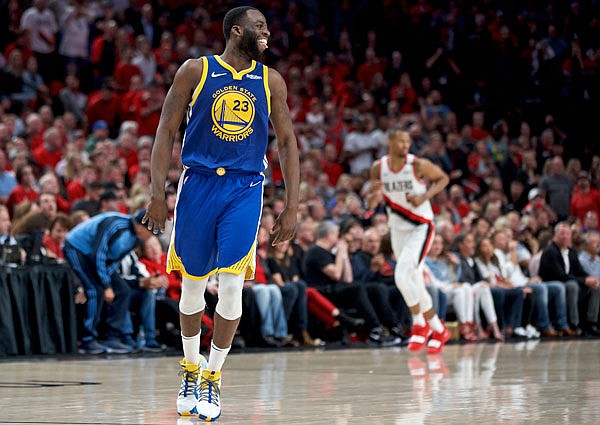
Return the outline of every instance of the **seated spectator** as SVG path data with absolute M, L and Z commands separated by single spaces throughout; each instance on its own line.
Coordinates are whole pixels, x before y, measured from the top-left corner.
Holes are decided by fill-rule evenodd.
M 82 167 L 75 175 L 67 185 L 67 194 L 68 200 L 72 203 L 86 196 L 87 189 L 91 183 L 97 181 L 97 173 L 93 164 L 89 162 L 82 164 Z
M 118 271 L 111 276 L 111 283 L 112 287 L 127 285 L 123 292 L 128 292 L 129 308 L 130 312 L 136 313 L 139 324 L 137 333 L 133 325 L 131 315 L 127 314 L 122 330 L 122 342 L 134 349 L 151 352 L 161 352 L 167 348 L 156 341 L 156 298 L 157 290 L 165 288 L 168 284 L 167 276 L 157 274 L 152 275 L 147 271 L 134 250 L 133 250 L 121 260 Z M 138 342 L 134 341 L 132 335 L 138 335 Z M 143 330 L 143 340 L 140 334 Z
M 456 281 L 471 284 L 473 287 L 473 292 L 475 296 L 474 305 L 475 332 L 479 339 L 485 339 L 490 335 L 484 331 L 481 325 L 481 320 L 480 311 L 483 311 L 490 329 L 494 338 L 499 341 L 504 341 L 504 336 L 500 331 L 493 299 L 489 282 L 485 280 L 473 256 L 475 253 L 475 242 L 473 236 L 468 233 L 462 233 L 456 236 L 455 241 L 458 248 L 459 258 L 459 263 L 456 274 Z
M 11 234 L 12 226 L 8 210 L 4 205 L 0 205 L 0 263 L 4 265 L 9 264 L 19 264 L 26 259 L 26 252 L 22 249 L 20 247 L 15 237 Z
M 51 220 L 49 226 L 49 232 L 43 236 L 43 246 L 46 252 L 45 253 L 47 257 L 59 259 L 60 260 L 64 260 L 64 256 L 62 247 L 66 239 L 67 234 L 72 227 L 71 219 L 64 213 L 57 213 Z
M 38 198 L 38 192 L 35 190 L 36 180 L 33 169 L 30 165 L 23 165 L 16 169 L 17 184 L 10 193 L 6 202 L 6 205 L 12 218 L 14 215 L 15 206 L 25 200 L 34 201 Z
M 14 221 L 13 233 L 19 244 L 23 248 L 27 254 L 26 262 L 33 264 L 41 263 L 45 254 L 43 248 L 43 238 L 49 227 L 51 219 L 43 212 L 38 208 L 34 208 L 21 217 Z
M 553 240 L 544 250 L 540 258 L 539 275 L 545 281 L 558 281 L 566 285 L 568 315 L 570 324 L 574 333 L 581 334 L 580 325 L 579 308 L 578 304 L 581 302 L 586 305 L 596 303 L 600 294 L 599 288 L 600 282 L 598 278 L 590 275 L 584 270 L 579 260 L 577 253 L 571 246 L 572 233 L 569 224 L 565 222 L 560 222 L 555 227 Z M 598 312 L 596 308 L 596 317 L 588 316 L 596 321 Z M 591 311 L 595 311 L 593 305 Z
M 536 318 L 535 322 L 542 335 L 548 337 L 558 336 L 563 334 L 570 335 L 570 331 L 567 321 L 566 294 L 564 286 L 561 282 L 543 282 L 538 275 L 534 275 L 530 278 L 526 277 L 518 263 L 517 242 L 510 239 L 505 231 L 498 231 L 493 235 L 494 251 L 499 263 L 499 267 L 502 277 L 508 280 L 517 288 L 523 288 L 526 297 L 530 299 L 531 309 L 535 314 Z M 549 312 L 549 304 L 553 307 L 555 314 L 555 327 L 552 327 Z M 537 336 L 535 332 L 531 329 L 532 325 L 528 319 L 527 324 L 527 337 Z
M 589 231 L 585 236 L 585 247 L 583 251 L 579 253 L 578 257 L 582 267 L 585 272 L 596 279 L 600 279 L 600 258 L 598 255 L 600 252 L 600 234 L 596 231 Z M 587 304 L 586 319 L 582 327 L 585 333 L 594 336 L 600 336 L 600 331 L 598 327 L 599 323 L 600 297 L 600 285 L 596 285 L 595 289 L 591 287 L 587 288 L 587 294 L 584 293 L 584 298 L 589 299 Z
M 361 224 L 357 222 L 354 226 L 361 229 L 360 234 L 354 234 L 350 231 L 342 235 L 350 247 L 355 243 L 360 249 L 349 248 L 351 255 L 351 263 L 354 280 L 366 286 L 369 297 L 383 325 L 387 327 L 391 335 L 400 337 L 402 333 L 402 327 L 398 318 L 402 312 L 402 306 L 397 299 L 398 290 L 396 286 L 387 285 L 379 280 L 379 275 L 385 260 L 383 255 L 379 253 L 381 241 L 381 237 L 375 228 L 370 228 L 363 232 Z M 395 305 L 391 302 L 395 300 Z
M 600 231 L 599 224 L 599 215 L 594 211 L 590 209 L 585 215 L 582 225 L 582 230 L 585 234 L 589 231 Z
M 55 171 L 49 170 L 40 177 L 39 182 L 39 192 L 52 194 L 55 198 L 57 210 L 64 213 L 68 213 L 70 209 L 70 205 L 68 201 L 63 197 L 64 188 L 61 181 L 57 175 Z
M 256 268 L 254 280 L 247 280 L 244 285 L 251 287 L 255 295 L 256 303 L 262 319 L 261 331 L 262 337 L 267 346 L 272 347 L 277 347 L 291 344 L 291 339 L 288 335 L 288 329 L 283 302 L 282 293 L 277 285 L 271 282 L 270 277 L 270 272 L 267 265 L 265 248 L 269 240 L 269 232 L 263 225 L 258 230 L 257 243 Z
M 42 194 L 41 192 L 36 202 L 40 206 L 40 211 L 46 215 L 50 221 L 55 217 L 58 212 L 58 209 L 55 195 L 50 193 L 44 192 Z
M 510 281 L 503 277 L 499 268 L 499 263 L 497 257 L 495 256 L 493 244 L 489 238 L 484 238 L 479 241 L 476 249 L 477 255 L 476 262 L 482 276 L 490 285 L 499 324 L 503 327 L 505 338 L 511 338 L 514 332 L 516 336 L 526 336 L 526 332 L 521 326 L 522 313 L 523 309 L 524 293 L 521 288 L 516 288 Z
M 79 199 L 75 202 L 73 204 L 71 208 L 72 212 L 81 210 L 84 211 L 91 217 L 95 215 L 99 212 L 100 208 L 100 198 L 104 191 L 104 186 L 99 182 L 95 181 L 91 181 L 86 188 L 86 193 L 84 197 Z
M 90 155 L 95 149 L 97 144 L 104 141 L 108 138 L 109 134 L 109 127 L 107 122 L 103 120 L 98 120 L 92 123 L 91 122 L 90 134 L 86 142 L 86 150 Z
M 307 292 L 306 283 L 299 276 L 299 266 L 293 254 L 289 241 L 282 242 L 274 246 L 272 237 L 267 247 L 267 265 L 271 274 L 271 280 L 279 287 L 282 294 L 284 308 L 288 325 L 288 330 L 291 330 L 299 344 L 308 345 L 319 345 L 319 341 L 315 342 L 308 332 L 308 315 Z
M 0 202 L 5 203 L 12 190 L 17 186 L 17 180 L 13 172 L 7 170 L 7 157 L 5 151 L 2 149 L 0 149 Z
M 100 197 L 100 208 L 99 213 L 110 212 L 120 212 L 119 199 L 115 193 L 111 190 L 105 190 Z
M 81 351 L 92 354 L 98 354 L 110 350 L 123 353 L 131 352 L 133 348 L 120 342 L 121 331 L 127 322 L 129 303 L 126 291 L 119 293 L 123 286 L 113 289 L 111 277 L 119 266 L 122 259 L 141 241 L 148 239 L 153 234 L 140 223 L 145 211 L 141 210 L 135 217 L 118 213 L 106 213 L 100 214 L 76 226 L 69 232 L 63 248 L 65 257 L 82 283 L 88 300 L 85 313 Z M 105 323 L 106 345 L 100 343 L 98 327 L 105 302 L 112 304 Z
M 461 337 L 467 341 L 476 341 L 478 338 L 474 331 L 475 329 L 474 318 L 474 287 L 468 283 L 462 282 L 453 282 L 452 277 L 451 264 L 449 260 L 457 262 L 458 258 L 451 254 L 445 252 L 443 239 L 441 235 L 436 235 L 432 243 L 431 248 L 425 260 L 425 283 L 429 280 L 438 282 L 441 290 L 447 294 L 447 300 L 448 304 L 453 306 L 459 325 L 459 330 Z
M 181 275 L 179 271 L 174 270 L 169 273 L 166 272 L 167 257 L 167 253 L 163 251 L 161 244 L 156 236 L 152 236 L 142 243 L 142 256 L 139 260 L 143 263 L 150 274 L 157 274 L 167 276 L 169 284 L 166 286 L 165 291 L 166 296 L 178 302 L 181 297 Z
M 332 302 L 345 308 L 355 308 L 361 317 L 365 319 L 369 339 L 375 343 L 383 345 L 394 345 L 398 343 L 398 339 L 390 335 L 384 330 L 376 311 L 370 300 L 365 286 L 353 281 L 352 269 L 350 262 L 347 243 L 339 237 L 339 226 L 330 221 L 324 221 L 317 227 L 315 244 L 306 252 L 303 265 L 308 285 L 316 288 Z M 332 253 L 333 248 L 336 248 L 336 255 Z
M 449 207 L 453 210 L 457 212 L 461 219 L 466 217 L 470 210 L 470 207 L 465 196 L 464 191 L 462 187 L 458 185 L 454 185 L 449 188 Z
M 162 287 L 158 288 L 156 300 L 156 321 L 158 332 L 157 340 L 169 346 L 177 346 L 181 345 L 179 316 L 179 301 L 181 297 L 182 279 L 180 272 L 174 270 L 169 273 L 166 272 L 167 257 L 167 253 L 163 251 L 161 244 L 157 236 L 153 236 L 142 243 L 142 256 L 139 261 L 144 264 L 150 275 L 156 275 L 165 276 L 168 280 L 168 284 L 166 288 Z M 202 316 L 202 344 L 206 343 L 210 344 L 210 339 L 214 326 L 211 318 L 206 314 Z

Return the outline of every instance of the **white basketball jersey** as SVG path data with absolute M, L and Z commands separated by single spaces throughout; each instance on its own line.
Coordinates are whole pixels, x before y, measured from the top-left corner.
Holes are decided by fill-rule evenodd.
M 388 216 L 390 220 L 390 224 L 394 224 L 398 226 L 407 225 L 411 225 L 430 224 L 433 220 L 433 213 L 430 202 L 427 201 L 415 208 L 407 199 L 407 195 L 422 195 L 426 193 L 427 189 L 425 182 L 416 176 L 414 163 L 416 158 L 413 154 L 408 154 L 405 164 L 399 171 L 395 172 L 390 169 L 390 161 L 387 155 L 380 160 L 380 177 L 383 187 L 383 193 L 387 208 Z

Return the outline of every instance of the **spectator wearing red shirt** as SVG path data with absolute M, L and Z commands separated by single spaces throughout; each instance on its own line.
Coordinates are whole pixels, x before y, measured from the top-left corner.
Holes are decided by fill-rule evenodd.
M 126 131 L 127 132 L 122 132 L 119 138 L 119 144 L 118 153 L 119 157 L 124 159 L 127 164 L 127 169 L 129 170 L 138 164 L 137 141 L 137 137 L 131 133 Z
M 77 200 L 85 197 L 87 188 L 91 182 L 97 181 L 97 174 L 96 169 L 93 164 L 89 163 L 85 163 L 82 168 L 76 175 L 72 181 L 68 183 L 66 190 L 67 190 L 67 196 L 70 202 L 72 203 Z
M 400 106 L 400 112 L 407 114 L 414 113 L 416 110 L 415 106 L 418 99 L 418 95 L 412 84 L 411 79 L 409 74 L 405 72 L 399 77 L 399 82 L 390 88 L 390 99 L 398 102 Z
M 128 91 L 130 87 L 130 82 L 133 76 L 137 75 L 141 75 L 141 71 L 139 67 L 131 62 L 133 57 L 134 49 L 130 46 L 125 46 L 122 52 L 120 62 L 118 62 L 115 68 L 114 77 L 115 81 L 120 89 L 124 91 Z
M 136 119 L 139 126 L 138 132 L 140 136 L 154 135 L 158 126 L 162 107 L 165 97 L 165 93 L 162 87 L 156 80 L 153 80 L 147 84 L 146 89 L 134 100 Z
M 151 275 L 157 274 L 167 276 L 169 284 L 166 293 L 168 297 L 176 301 L 179 301 L 181 296 L 181 275 L 177 270 L 170 273 L 166 273 L 166 258 L 167 254 L 163 252 L 162 247 L 158 238 L 153 236 L 143 243 L 143 256 L 139 259 L 146 267 L 148 271 Z
M 472 125 L 471 134 L 472 138 L 476 141 L 486 139 L 490 137 L 490 133 L 484 129 L 484 113 L 479 111 L 473 113 L 472 118 Z
M 100 90 L 91 94 L 90 94 L 86 113 L 89 123 L 95 123 L 98 121 L 103 121 L 107 123 L 109 128 L 113 128 L 115 125 L 122 109 L 120 96 L 114 92 L 114 82 L 108 78 L 103 84 Z
M 357 72 L 356 77 L 362 87 L 367 89 L 371 87 L 371 83 L 374 75 L 377 73 L 383 74 L 385 70 L 385 63 L 376 56 L 375 50 L 371 47 L 368 47 L 365 52 L 365 62 L 359 65 Z
M 594 211 L 600 217 L 600 190 L 591 187 L 591 182 L 589 173 L 585 171 L 581 171 L 578 175 L 576 184 L 576 188 L 571 199 L 569 214 L 583 221 L 587 212 L 590 211 Z
M 49 169 L 45 174 L 40 177 L 39 182 L 40 195 L 46 193 L 53 195 L 55 198 L 56 204 L 58 211 L 66 213 L 70 212 L 70 204 L 67 200 L 62 197 L 61 192 L 61 184 L 60 180 L 55 171 Z
M 459 215 L 462 218 L 466 217 L 470 211 L 470 206 L 465 197 L 465 195 L 462 187 L 458 185 L 452 185 L 449 190 L 449 195 L 450 199 L 449 201 L 452 205 L 452 209 L 454 209 Z
M 283 174 L 281 168 L 279 154 L 276 143 L 271 143 L 268 149 L 267 156 L 269 164 L 270 178 L 270 183 L 276 186 L 281 183 L 283 178 Z
M 65 213 L 58 213 L 51 220 L 48 233 L 44 236 L 42 244 L 46 250 L 46 255 L 51 258 L 64 259 L 62 247 L 66 239 L 67 234 L 72 227 L 72 221 Z
M 335 146 L 331 144 L 326 144 L 324 148 L 324 156 L 321 165 L 323 172 L 327 174 L 331 186 L 335 187 L 339 178 L 343 173 L 343 168 L 339 162 L 337 162 L 338 156 L 337 151 Z
M 43 144 L 33 151 L 33 158 L 38 165 L 43 168 L 50 168 L 54 169 L 58 163 L 62 158 L 62 149 L 63 141 L 58 129 L 54 127 L 49 127 L 44 133 L 43 140 L 44 140 Z
M 27 63 L 27 60 L 33 55 L 33 51 L 31 48 L 31 39 L 30 35 L 29 30 L 25 29 L 21 29 L 17 35 L 17 39 L 13 42 L 7 45 L 4 51 L 4 57 L 8 58 L 13 50 L 18 49 L 20 50 L 22 55 L 23 63 Z
M 45 128 L 42 119 L 39 114 L 35 113 L 30 113 L 25 120 L 26 124 L 26 130 L 28 143 L 31 150 L 34 150 L 38 147 L 43 144 L 43 135 Z
M 172 35 L 169 33 L 163 33 L 159 47 L 153 50 L 155 60 L 155 64 L 156 68 L 164 70 L 167 69 L 168 65 L 173 62 L 176 62 L 177 58 L 177 55 L 173 48 L 174 41 Z
M 18 184 L 11 192 L 8 197 L 6 204 L 12 219 L 15 206 L 26 200 L 35 201 L 38 196 L 38 192 L 34 189 L 35 181 L 35 176 L 33 172 L 33 168 L 29 165 L 22 165 L 17 168 L 16 175 Z
M 143 79 L 141 75 L 133 75 L 130 81 L 129 90 L 122 95 L 121 108 L 120 117 L 125 121 L 136 121 L 135 103 L 137 98 L 142 94 L 143 90 Z

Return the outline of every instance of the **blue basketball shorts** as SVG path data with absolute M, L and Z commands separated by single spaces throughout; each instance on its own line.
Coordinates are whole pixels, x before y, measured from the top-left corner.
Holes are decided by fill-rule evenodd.
M 255 271 L 255 243 L 262 210 L 263 188 L 264 174 L 237 174 L 230 171 L 221 176 L 214 172 L 185 169 L 180 179 L 176 204 L 173 230 L 168 254 L 167 271 L 178 270 L 185 276 L 192 279 L 204 279 L 217 272 L 228 272 L 236 274 L 245 274 L 245 279 L 252 279 Z

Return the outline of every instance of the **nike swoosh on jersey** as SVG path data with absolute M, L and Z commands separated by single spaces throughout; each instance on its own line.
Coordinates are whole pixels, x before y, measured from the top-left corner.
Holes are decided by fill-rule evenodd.
M 262 181 L 257 181 L 259 182 L 255 182 L 251 183 L 249 187 L 253 187 L 257 186 L 257 185 L 262 183 Z
M 211 77 L 214 77 L 212 78 L 223 76 L 227 74 L 225 73 L 216 73 L 213 71 L 211 75 Z

